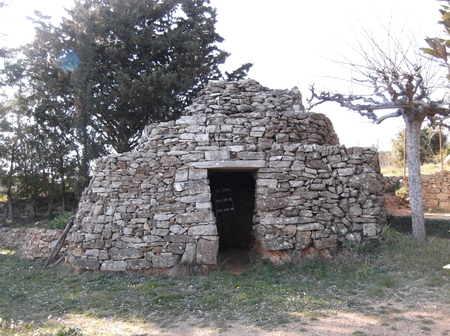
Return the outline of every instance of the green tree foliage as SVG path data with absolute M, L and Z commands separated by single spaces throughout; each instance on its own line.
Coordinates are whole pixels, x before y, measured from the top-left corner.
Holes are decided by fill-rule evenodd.
M 421 163 L 438 163 L 440 158 L 440 142 L 439 129 L 428 127 L 421 129 L 420 140 L 420 159 Z M 396 163 L 403 166 L 404 152 L 404 142 L 405 130 L 400 130 L 392 141 L 392 155 Z M 443 157 L 445 158 L 448 154 L 449 149 L 448 137 L 446 133 L 442 133 Z
M 74 190 L 79 195 L 88 183 L 91 162 L 99 156 L 112 152 L 130 151 L 136 146 L 143 130 L 149 123 L 177 118 L 180 112 L 211 79 L 227 79 L 238 80 L 246 76 L 252 64 L 245 64 L 231 73 L 220 74 L 219 67 L 229 55 L 217 46 L 223 40 L 215 31 L 216 13 L 207 0 L 76 0 L 73 8 L 67 11 L 67 17 L 56 27 L 49 18 L 36 11 L 34 19 L 35 37 L 32 42 L 20 48 L 15 57 L 5 59 L 3 69 L 0 74 L 1 86 L 15 89 L 17 93 L 14 99 L 4 100 L 1 124 L 3 171 L 3 186 L 11 185 L 10 198 L 23 197 L 32 200 L 44 196 L 51 200 L 61 196 L 63 202 L 67 190 Z M 27 123 L 16 123 L 25 118 Z M 23 154 L 28 159 L 20 161 Z
M 216 13 L 206 0 L 155 0 L 151 1 L 137 0 L 85 0 L 75 2 L 75 7 L 68 11 L 68 16 L 59 27 L 54 27 L 41 16 L 36 21 L 37 36 L 35 42 L 26 48 L 25 55 L 31 60 L 32 76 L 38 87 L 46 86 L 45 93 L 60 92 L 68 102 L 78 124 L 78 135 L 80 143 L 86 143 L 85 148 L 92 148 L 93 143 L 100 143 L 100 148 L 112 148 L 118 152 L 129 151 L 135 147 L 145 126 L 152 122 L 174 119 L 184 107 L 190 103 L 200 89 L 211 79 L 217 79 L 222 76 L 218 68 L 229 54 L 216 47 L 223 40 L 215 31 Z M 39 104 L 38 108 L 45 113 L 47 107 Z M 244 75 L 250 66 L 244 65 Z M 96 157 L 101 153 L 97 152 L 90 156 Z

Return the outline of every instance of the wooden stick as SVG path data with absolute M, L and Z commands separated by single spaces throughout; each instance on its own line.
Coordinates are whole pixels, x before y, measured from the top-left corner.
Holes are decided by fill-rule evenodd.
M 50 254 L 45 264 L 44 263 L 44 268 L 46 268 L 55 258 L 61 249 L 64 244 L 66 238 L 70 229 L 72 226 L 74 222 L 74 216 L 71 216 L 68 223 L 65 228 L 62 234 L 59 238 L 56 244 Z

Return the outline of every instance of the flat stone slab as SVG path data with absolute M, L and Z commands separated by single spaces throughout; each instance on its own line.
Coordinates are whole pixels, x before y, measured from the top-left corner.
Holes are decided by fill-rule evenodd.
M 190 166 L 197 168 L 207 169 L 220 168 L 228 168 L 232 169 L 243 168 L 262 168 L 266 167 L 266 161 L 262 160 L 240 160 L 238 161 L 215 161 L 197 162 L 191 163 Z

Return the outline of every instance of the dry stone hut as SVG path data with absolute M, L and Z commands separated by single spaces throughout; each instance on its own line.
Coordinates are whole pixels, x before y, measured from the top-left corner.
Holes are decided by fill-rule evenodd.
M 68 260 L 74 268 L 107 271 L 121 271 L 169 268 L 180 262 L 215 266 L 220 248 L 249 248 L 254 244 L 267 251 L 296 251 L 333 249 L 342 241 L 358 241 L 363 237 L 376 237 L 384 220 L 383 180 L 380 174 L 377 152 L 366 148 L 346 148 L 340 145 L 329 118 L 321 114 L 305 113 L 298 89 L 286 90 L 271 90 L 250 79 L 237 82 L 211 82 L 177 120 L 148 125 L 136 151 L 99 158 L 92 180 L 81 200 L 71 237 L 71 245 Z

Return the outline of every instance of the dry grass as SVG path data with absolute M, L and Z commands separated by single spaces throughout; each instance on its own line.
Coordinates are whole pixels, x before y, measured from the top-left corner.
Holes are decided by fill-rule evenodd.
M 255 261 L 240 275 L 220 271 L 189 273 L 179 269 L 182 278 L 165 275 L 147 276 L 138 274 L 72 273 L 63 265 L 50 269 L 42 269 L 42 263 L 19 260 L 10 250 L 0 254 L 0 335 L 57 335 L 61 336 L 116 335 L 217 335 L 231 335 L 238 330 L 242 335 L 253 334 L 278 335 L 275 330 L 288 330 L 293 327 L 304 329 L 304 335 L 322 334 L 332 336 L 321 329 L 324 325 L 337 326 L 337 316 L 348 320 L 357 319 L 397 325 L 393 318 L 422 311 L 435 325 L 415 319 L 417 328 L 425 327 L 435 331 L 439 323 L 433 314 L 439 312 L 439 319 L 450 311 L 450 273 L 441 268 L 449 262 L 450 245 L 446 239 L 430 237 L 430 243 L 424 246 L 418 245 L 407 235 L 400 235 L 396 244 L 371 241 L 347 251 L 347 255 L 331 260 L 316 258 L 304 261 L 298 265 L 275 266 L 265 261 Z
M 383 166 L 382 164 L 381 169 L 381 173 L 386 176 L 403 176 L 403 167 L 399 166 L 389 165 Z M 423 164 L 421 167 L 421 173 L 424 174 L 433 174 L 437 172 L 441 171 L 441 165 L 439 164 L 427 163 L 428 164 Z M 443 166 L 445 170 L 449 170 L 450 168 L 450 163 L 447 164 Z M 408 170 L 406 170 L 406 174 L 408 174 Z

